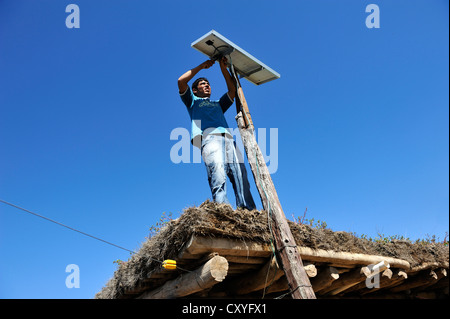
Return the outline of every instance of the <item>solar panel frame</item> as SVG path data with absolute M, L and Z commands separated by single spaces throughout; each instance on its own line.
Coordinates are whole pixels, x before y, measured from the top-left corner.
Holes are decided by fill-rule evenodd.
M 192 43 L 190 46 L 211 58 L 215 59 L 224 53 L 228 56 L 229 55 L 235 71 L 242 77 L 254 84 L 259 85 L 280 78 L 280 74 L 272 69 L 238 46 L 214 30 L 210 31 Z M 233 51 L 229 53 L 231 47 Z

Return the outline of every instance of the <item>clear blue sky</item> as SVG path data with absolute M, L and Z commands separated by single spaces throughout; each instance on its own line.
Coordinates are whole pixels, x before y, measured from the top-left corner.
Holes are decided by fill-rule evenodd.
M 211 196 L 203 163 L 175 164 L 170 160 L 170 150 L 177 141 L 170 140 L 170 132 L 177 127 L 189 128 L 189 117 L 178 95 L 176 80 L 182 73 L 204 61 L 206 57 L 190 47 L 192 42 L 213 28 L 281 74 L 281 79 L 259 86 L 241 81 L 256 128 L 278 128 L 278 169 L 272 176 L 286 216 L 301 216 L 307 206 L 307 217 L 326 221 L 330 228 L 375 237 L 378 232 L 388 235 L 401 235 L 415 239 L 434 234 L 442 239 L 449 227 L 449 4 L 447 0 L 369 1 L 211 1 L 202 3 L 193 1 L 95 0 L 0 0 L 0 198 L 132 250 L 138 248 L 163 212 L 172 212 L 176 218 L 187 207 L 200 204 Z M 128 260 L 128 253 L 0 203 L 0 298 L 92 298 L 113 275 L 116 259 Z M 212 98 L 219 98 L 226 90 L 217 64 L 201 73 L 212 81 Z M 72 2 L 80 7 L 80 29 L 67 29 L 65 8 Z M 380 7 L 380 29 L 367 29 L 365 8 L 372 2 Z M 71 263 L 80 267 L 80 288 L 65 288 L 66 268 Z M 229 125 L 235 127 L 235 109 L 233 105 L 226 115 Z M 260 209 L 261 203 L 250 174 L 253 194 Z

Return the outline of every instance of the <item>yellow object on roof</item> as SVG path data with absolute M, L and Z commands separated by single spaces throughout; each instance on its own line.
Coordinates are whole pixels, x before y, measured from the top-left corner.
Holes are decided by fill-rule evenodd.
M 165 260 L 162 265 L 164 268 L 169 270 L 173 270 L 177 268 L 176 263 L 176 261 L 174 260 Z

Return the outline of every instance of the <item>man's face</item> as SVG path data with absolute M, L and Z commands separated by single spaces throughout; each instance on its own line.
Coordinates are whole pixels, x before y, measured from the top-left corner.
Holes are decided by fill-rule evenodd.
M 196 91 L 194 88 L 194 94 L 195 94 L 199 97 L 210 97 L 211 93 L 211 88 L 208 82 L 204 80 L 202 80 L 198 83 Z

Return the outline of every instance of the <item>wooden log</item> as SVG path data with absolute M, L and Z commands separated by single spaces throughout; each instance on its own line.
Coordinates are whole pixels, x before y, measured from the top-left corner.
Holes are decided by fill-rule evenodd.
M 239 256 L 244 258 L 257 257 L 266 258 L 272 255 L 272 251 L 269 245 L 255 242 L 238 240 L 237 239 L 221 238 L 205 237 L 193 235 L 186 245 L 184 249 L 179 255 L 179 259 L 193 259 L 208 253 L 217 252 L 222 256 Z M 297 246 L 298 251 L 305 262 L 337 264 L 341 267 L 345 267 L 354 268 L 356 264 L 362 266 L 372 264 L 376 264 L 384 260 L 393 268 L 398 268 L 410 271 L 410 263 L 404 260 L 390 257 L 344 252 L 338 252 L 320 249 L 312 249 L 308 247 Z
M 290 286 L 292 299 L 314 299 L 316 298 L 308 277 L 303 267 L 303 263 L 300 254 L 298 253 L 297 246 L 283 211 L 275 188 L 263 156 L 255 138 L 253 128 L 247 129 L 241 111 L 236 117 L 240 133 L 247 156 L 264 209 L 270 215 L 271 225 L 278 257 L 281 267 L 284 271 Z
M 393 276 L 393 271 L 390 269 L 385 269 L 381 274 L 379 278 L 379 281 L 376 286 L 368 285 L 367 284 L 365 280 L 354 286 L 342 292 L 346 294 L 361 290 L 361 294 L 366 291 L 369 290 L 376 290 L 381 289 L 382 285 L 386 283 L 390 282 Z
M 272 253 L 271 249 L 269 245 L 255 242 L 238 240 L 234 239 L 206 237 L 193 235 L 186 245 L 184 250 L 180 253 L 180 258 L 184 259 L 185 254 L 194 255 L 199 255 L 217 251 L 221 256 L 228 255 L 250 257 L 269 257 Z
M 241 277 L 234 280 L 228 285 L 230 290 L 235 294 L 240 295 L 244 295 L 256 291 L 263 289 L 279 279 L 285 273 L 279 267 L 277 263 L 275 258 L 271 258 L 271 260 L 264 265 L 260 270 L 255 272 L 251 274 L 245 274 Z
M 351 285 L 355 285 L 360 282 L 364 280 L 369 276 L 370 272 L 367 267 L 363 267 L 354 269 L 349 272 L 340 275 L 339 280 L 334 282 L 326 288 L 319 291 L 318 290 L 318 294 L 323 295 L 334 295 L 338 293 L 332 293 L 332 292 L 342 288 L 348 287 Z
M 289 285 L 287 280 L 285 276 L 280 276 L 282 277 L 280 278 L 273 283 L 269 285 L 267 289 L 266 290 L 266 294 L 277 292 L 280 292 L 289 290 Z M 305 270 L 309 278 L 310 277 L 313 281 L 315 276 L 316 276 L 318 272 L 314 264 L 305 264 Z M 283 274 L 284 275 L 284 271 Z
M 267 259 L 268 258 L 258 257 L 236 256 L 228 255 L 222 255 L 223 257 L 227 259 L 229 263 L 249 264 L 262 265 L 266 263 Z
M 151 291 L 145 292 L 137 298 L 139 299 L 169 299 L 183 297 L 207 289 L 224 280 L 228 271 L 228 261 L 223 257 L 219 256 L 215 256 L 198 269 L 188 273 L 184 273 L 175 279 L 167 282 L 162 286 Z
M 317 269 L 315 265 L 311 263 L 305 263 L 304 266 L 305 271 L 309 278 L 312 278 L 317 276 Z
M 426 287 L 428 291 L 429 290 L 441 290 L 444 294 L 448 295 L 449 287 L 449 280 L 447 277 L 443 277 L 434 284 Z M 421 289 L 416 289 L 419 290 Z
M 233 274 L 234 275 L 238 275 L 246 273 L 258 271 L 261 267 L 261 265 L 253 264 L 243 264 L 229 263 L 229 268 L 228 273 L 229 275 Z
M 417 288 L 416 287 L 416 291 L 422 291 L 428 289 L 437 285 L 441 280 L 446 278 L 447 276 L 447 272 L 446 270 L 442 268 L 443 269 L 436 269 L 436 271 L 433 271 L 434 273 L 435 274 L 431 273 L 429 274 L 436 280 L 426 284 L 425 284 Z
M 380 290 L 381 289 L 385 289 L 392 288 L 399 285 L 405 281 L 408 277 L 408 276 L 406 272 L 402 270 L 398 270 L 392 275 L 391 280 L 382 279 L 380 282 L 380 288 L 374 288 L 360 291 L 362 295 L 364 295 L 376 292 Z
M 326 268 L 320 271 L 319 272 L 319 273 L 315 278 L 311 279 L 311 283 L 315 292 L 317 292 L 326 288 L 330 286 L 333 282 L 339 278 L 339 273 L 337 269 L 333 267 L 326 267 Z
M 283 276 L 275 282 L 266 289 L 266 294 L 277 292 L 280 292 L 289 290 L 289 284 L 286 277 L 284 276 Z
M 393 288 L 390 289 L 390 291 L 395 293 L 404 291 L 412 289 L 430 284 L 433 284 L 437 282 L 437 277 L 435 272 L 431 270 L 431 271 L 426 270 L 409 279 L 402 284 Z
M 430 269 L 435 269 L 441 267 L 449 269 L 449 263 L 447 262 L 442 263 L 434 262 L 426 262 L 411 268 L 408 272 L 408 274 L 413 274 L 419 272 L 423 270 Z
M 389 264 L 383 261 L 374 267 L 366 266 L 352 271 L 348 273 L 343 274 L 338 281 L 334 282 L 327 290 L 321 293 L 323 293 L 332 295 L 336 295 L 341 292 L 346 290 L 355 285 L 356 285 L 365 280 L 389 268 Z
M 408 270 L 411 268 L 410 263 L 404 260 L 390 257 L 374 255 L 369 255 L 356 253 L 342 252 L 338 252 L 330 251 L 319 249 L 312 249 L 308 247 L 302 247 L 298 246 L 299 252 L 303 259 L 309 261 L 316 262 L 337 263 L 343 265 L 361 265 L 361 266 L 373 264 L 377 264 L 385 260 L 392 268 L 399 268 Z

